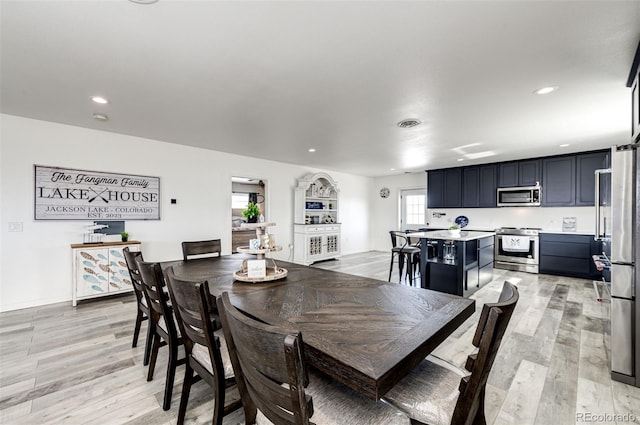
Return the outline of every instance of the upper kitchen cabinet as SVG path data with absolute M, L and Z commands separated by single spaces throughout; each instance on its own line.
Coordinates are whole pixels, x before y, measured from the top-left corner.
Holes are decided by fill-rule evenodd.
M 444 171 L 442 170 L 427 171 L 427 208 L 440 208 L 444 207 Z
M 479 192 L 478 188 L 479 184 L 479 167 L 475 166 L 468 167 L 463 167 L 463 207 L 479 207 Z
M 501 163 L 499 165 L 499 187 L 532 186 L 534 186 L 541 181 L 541 162 L 538 158 L 533 160 L 516 161 Z
M 488 207 L 495 208 L 497 204 L 498 169 L 496 164 L 487 164 L 479 167 L 480 171 L 480 180 L 479 184 L 480 200 L 479 207 Z
M 576 156 L 575 155 L 565 156 L 544 158 L 542 162 L 543 168 L 542 206 L 573 206 L 576 202 Z
M 576 157 L 576 194 L 575 205 L 580 206 L 593 206 L 595 203 L 595 170 L 600 169 L 607 168 L 607 157 L 608 151 L 600 151 L 598 152 L 579 154 Z
M 496 164 L 487 164 L 487 165 L 463 167 L 463 207 L 496 207 L 497 175 L 497 168 Z
M 462 168 L 453 168 L 449 169 L 428 171 L 427 184 L 427 204 L 428 208 L 457 208 L 462 206 Z
M 487 164 L 428 171 L 428 181 L 427 204 L 428 208 L 493 208 L 497 206 L 496 193 L 498 187 L 511 187 L 534 186 L 539 182 L 542 188 L 542 206 L 547 207 L 570 206 L 594 206 L 595 170 L 608 167 L 607 163 L 609 150 L 601 150 L 526 160 Z
M 462 206 L 462 168 L 453 168 L 444 170 L 445 179 L 444 184 L 444 207 L 456 208 Z

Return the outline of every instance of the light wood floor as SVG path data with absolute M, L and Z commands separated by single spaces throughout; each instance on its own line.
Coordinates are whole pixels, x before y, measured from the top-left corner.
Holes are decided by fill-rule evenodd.
M 74 309 L 70 302 L 0 314 L 0 424 L 175 424 L 184 367 L 178 368 L 171 411 L 164 412 L 161 408 L 167 350 L 161 350 L 154 381 L 146 382 L 146 367 L 142 366 L 143 337 L 137 349 L 131 347 L 135 303 L 133 295 L 82 303 Z M 539 425 L 593 423 L 640 423 L 640 389 L 610 381 L 604 340 L 608 332 L 608 305 L 596 302 L 591 281 L 497 270 L 494 280 L 474 295 L 478 306 L 497 299 L 502 283 L 508 277 L 518 277 L 521 297 L 504 339 L 490 378 L 487 393 L 488 424 Z M 384 251 L 345 256 L 341 260 L 319 263 L 316 267 L 387 280 L 389 255 Z M 471 337 L 477 321 L 477 313 L 436 350 L 436 354 L 461 366 L 471 347 Z M 210 423 L 213 407 L 209 387 L 201 382 L 193 386 L 187 422 L 191 424 Z M 225 418 L 224 425 L 243 423 L 243 413 L 238 412 Z M 141 336 L 147 331 L 144 324 Z

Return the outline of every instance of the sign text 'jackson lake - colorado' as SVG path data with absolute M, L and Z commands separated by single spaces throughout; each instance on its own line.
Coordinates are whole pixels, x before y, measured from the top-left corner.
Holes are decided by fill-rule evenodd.
M 35 165 L 35 220 L 155 220 L 159 219 L 159 177 L 154 177 L 87 171 Z

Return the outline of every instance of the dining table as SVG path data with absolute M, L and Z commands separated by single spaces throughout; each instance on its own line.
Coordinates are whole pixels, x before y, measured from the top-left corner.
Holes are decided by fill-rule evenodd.
M 232 303 L 243 312 L 266 323 L 302 332 L 306 360 L 308 364 L 371 399 L 378 400 L 405 376 L 475 312 L 475 300 L 457 296 L 344 273 L 279 261 L 277 266 L 289 270 L 285 279 L 261 283 L 248 283 L 233 280 L 233 272 L 241 269 L 243 260 L 253 258 L 245 254 L 234 254 L 211 258 L 161 262 L 163 269 L 173 267 L 175 275 L 189 280 L 208 281 L 211 294 L 216 297 L 227 291 Z

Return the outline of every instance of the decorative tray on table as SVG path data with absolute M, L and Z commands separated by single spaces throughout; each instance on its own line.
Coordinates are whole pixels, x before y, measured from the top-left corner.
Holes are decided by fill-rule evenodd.
M 256 255 L 256 260 L 265 260 L 266 263 L 271 262 L 273 267 L 265 266 L 265 275 L 257 277 L 253 276 L 249 277 L 248 265 L 248 261 L 244 260 L 242 269 L 233 273 L 234 278 L 239 281 L 253 283 L 268 282 L 278 280 L 287 276 L 288 272 L 285 268 L 278 267 L 274 259 L 266 258 L 266 255 L 271 252 L 281 251 L 283 247 L 274 245 L 273 235 L 266 235 L 262 233 L 264 228 L 275 226 L 275 223 L 243 223 L 240 228 L 251 229 L 255 229 L 257 238 L 260 242 L 260 248 L 248 247 L 238 247 L 237 251 L 241 253 Z

